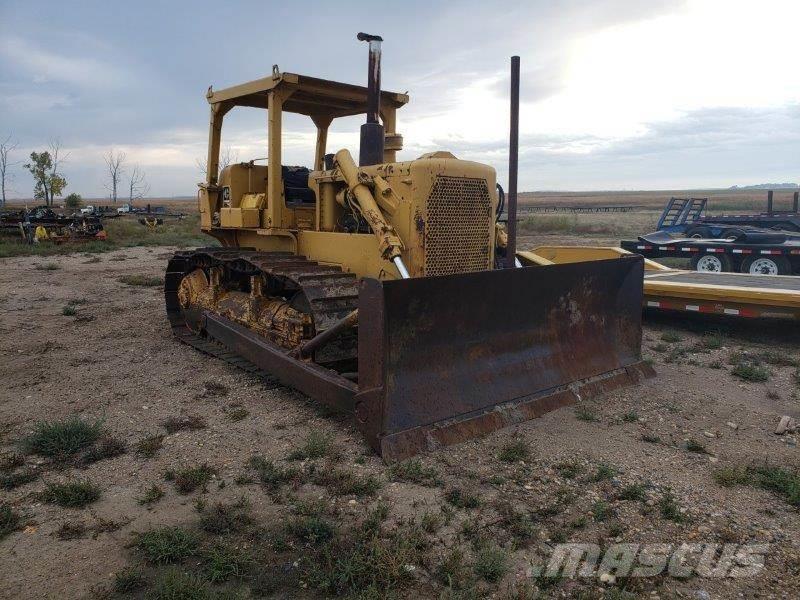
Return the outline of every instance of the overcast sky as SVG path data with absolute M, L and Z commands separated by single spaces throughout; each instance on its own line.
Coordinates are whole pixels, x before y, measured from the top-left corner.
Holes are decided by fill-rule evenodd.
M 798 0 L 629 0 L 494 2 L 479 1 L 327 2 L 166 2 L 0 1 L 0 139 L 10 134 L 17 143 L 16 161 L 58 137 L 69 155 L 63 169 L 71 190 L 90 198 L 106 195 L 102 154 L 111 147 L 126 152 L 130 169 L 137 162 L 147 173 L 153 196 L 193 195 L 201 177 L 195 161 L 206 153 L 208 106 L 204 97 L 208 84 L 218 88 L 265 76 L 276 62 L 282 70 L 364 85 L 366 77 L 366 46 L 354 39 L 359 30 L 384 36 L 383 89 L 410 93 L 411 102 L 398 113 L 398 128 L 405 138 L 404 160 L 435 149 L 448 149 L 461 158 L 493 164 L 502 183 L 507 180 L 508 66 L 510 54 L 522 56 L 520 188 L 524 190 L 667 189 L 800 181 L 800 76 L 797 26 L 800 21 Z M 242 161 L 267 154 L 264 111 L 241 109 L 229 114 L 223 140 Z M 309 165 L 313 158 L 313 127 L 306 117 L 285 118 L 284 163 Z M 349 147 L 355 152 L 360 118 L 335 121 L 328 150 Z M 33 180 L 17 165 L 13 185 L 17 196 L 30 197 Z

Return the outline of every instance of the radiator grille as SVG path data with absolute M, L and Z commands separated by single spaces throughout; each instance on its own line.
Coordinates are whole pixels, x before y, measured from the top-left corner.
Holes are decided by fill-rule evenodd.
M 425 275 L 430 276 L 443 275 L 486 270 L 490 268 L 490 228 L 492 216 L 492 205 L 486 181 L 482 179 L 437 176 L 428 199 L 425 250 Z

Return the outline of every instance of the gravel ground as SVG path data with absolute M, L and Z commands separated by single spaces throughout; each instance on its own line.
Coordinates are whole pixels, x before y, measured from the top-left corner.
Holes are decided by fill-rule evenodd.
M 161 275 L 171 248 L 133 248 L 92 258 L 82 255 L 5 259 L 0 265 L 0 449 L 10 454 L 39 421 L 69 418 L 102 419 L 105 432 L 126 444 L 128 452 L 84 467 L 62 466 L 29 454 L 24 467 L 38 476 L 34 481 L 0 492 L 3 501 L 21 516 L 18 528 L 0 540 L 0 596 L 11 598 L 71 598 L 107 596 L 117 572 L 139 560 L 130 545 L 133 534 L 161 525 L 186 525 L 207 505 L 247 497 L 256 523 L 269 524 L 284 522 L 298 498 L 320 498 L 346 527 L 380 503 L 388 508 L 387 526 L 394 527 L 427 513 L 445 515 L 418 565 L 405 565 L 408 577 L 396 592 L 404 597 L 520 597 L 541 587 L 544 597 L 797 598 L 800 573 L 798 510 L 778 494 L 750 485 L 720 486 L 713 476 L 721 468 L 758 465 L 798 468 L 796 436 L 773 434 L 781 415 L 800 418 L 800 392 L 791 358 L 800 358 L 796 331 L 740 331 L 731 325 L 712 343 L 693 323 L 659 321 L 645 325 L 645 356 L 653 359 L 658 377 L 588 405 L 561 409 L 534 421 L 422 457 L 421 464 L 439 473 L 435 484 L 400 481 L 374 456 L 344 418 L 327 415 L 297 392 L 267 384 L 172 340 L 165 321 L 160 288 L 125 285 L 117 279 L 124 274 Z M 768 542 L 765 568 L 754 578 L 660 577 L 615 582 L 591 577 L 546 585 L 532 577 L 533 568 L 546 560 L 553 545 L 564 541 L 586 543 Z M 335 449 L 325 464 L 375 478 L 383 485 L 373 494 L 332 495 L 315 482 L 300 481 L 289 491 L 273 493 L 244 477 L 247 461 L 255 453 L 282 464 L 312 431 L 328 433 Z M 453 548 L 463 548 L 469 560 L 488 544 L 501 548 L 507 565 L 497 577 L 485 577 L 457 593 L 436 576 L 437 566 Z M 46 484 L 76 479 L 89 479 L 100 487 L 103 496 L 85 508 L 60 508 L 41 499 Z M 205 493 L 178 494 L 163 473 L 206 463 L 216 472 Z M 774 350 L 767 362 L 768 382 L 752 383 L 734 377 L 729 360 L 737 352 L 761 353 Z M 207 427 L 168 433 L 162 425 L 167 418 L 201 416 Z M 508 509 L 536 516 L 521 544 L 507 518 Z M 476 508 L 455 507 L 445 499 L 453 487 L 472 492 L 481 500 Z M 133 451 L 139 439 L 163 434 L 163 448 L 149 459 Z M 318 594 L 301 576 L 297 586 L 276 591 L 279 597 L 314 597 Z M 506 463 L 497 457 L 517 441 L 528 447 L 530 456 Z M 147 487 L 162 486 L 165 497 L 149 506 L 138 503 Z M 83 524 L 84 532 L 65 540 L 64 524 Z M 62 314 L 71 300 L 77 314 Z M 665 496 L 674 500 L 673 510 L 665 509 Z M 300 558 L 286 569 L 303 567 Z M 245 596 L 255 591 L 243 584 Z

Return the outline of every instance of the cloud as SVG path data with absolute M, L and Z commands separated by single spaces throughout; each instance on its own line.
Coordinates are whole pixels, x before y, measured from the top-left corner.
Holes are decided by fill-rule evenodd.
M 58 82 L 92 90 L 103 87 L 124 88 L 130 85 L 131 75 L 118 65 L 93 56 L 80 55 L 68 50 L 51 51 L 35 43 L 19 37 L 11 36 L 0 40 L 0 52 L 14 71 L 23 78 L 38 84 Z
M 73 188 L 88 195 L 103 192 L 101 153 L 113 145 L 147 168 L 155 194 L 192 194 L 198 175 L 194 160 L 206 155 L 208 108 L 202 95 L 210 82 L 217 88 L 265 75 L 274 61 L 287 70 L 337 80 L 364 83 L 366 49 L 345 32 L 360 29 L 384 34 L 384 86 L 411 94 L 412 102 L 397 115 L 407 148 L 399 155 L 404 161 L 434 149 L 448 148 L 461 157 L 493 164 L 505 180 L 508 128 L 508 57 L 522 55 L 521 184 L 524 189 L 653 186 L 666 182 L 699 181 L 706 173 L 709 184 L 752 175 L 754 181 L 791 179 L 796 168 L 787 157 L 800 155 L 797 137 L 800 96 L 800 71 L 796 70 L 794 26 L 800 16 L 800 5 L 790 0 L 761 0 L 758 4 L 737 0 L 534 0 L 523 3 L 462 0 L 442 4 L 416 0 L 375 9 L 365 1 L 326 6 L 300 0 L 294 5 L 245 1 L 234 9 L 251 16 L 211 42 L 208 31 L 218 31 L 227 13 L 197 11 L 191 3 L 78 4 L 47 19 L 50 0 L 35 4 L 8 0 L 0 6 L 0 134 L 11 130 L 25 148 L 40 149 L 51 137 L 60 137 L 73 153 L 68 164 Z M 256 110 L 235 110 L 227 118 L 222 140 L 244 159 L 266 156 L 265 114 Z M 283 160 L 295 164 L 310 164 L 315 133 L 309 119 L 286 115 Z M 334 121 L 328 148 L 357 150 L 359 117 Z M 263 23 L 268 16 L 283 24 L 269 38 L 263 37 Z M 769 43 L 763 43 L 753 31 L 769 31 Z M 296 31 L 315 31 L 313 44 Z

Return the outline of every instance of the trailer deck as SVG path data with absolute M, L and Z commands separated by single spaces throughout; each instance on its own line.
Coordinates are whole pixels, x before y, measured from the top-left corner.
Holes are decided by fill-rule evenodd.
M 643 309 L 651 311 L 667 311 L 685 313 L 701 313 L 744 318 L 760 318 L 800 320 L 800 278 L 791 276 L 755 275 L 736 273 L 699 272 L 673 269 L 645 258 Z M 518 252 L 519 260 L 526 266 L 557 264 L 626 256 L 632 253 L 620 248 L 608 247 L 542 246 L 528 252 Z

